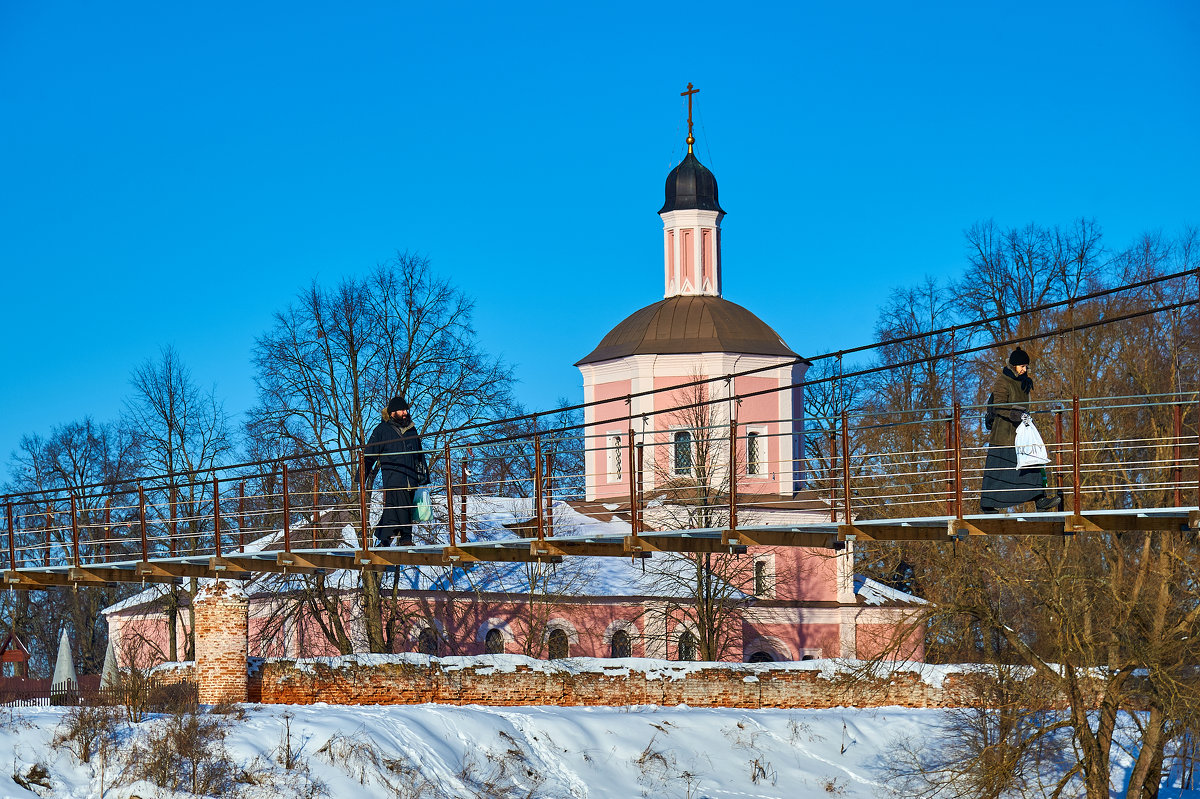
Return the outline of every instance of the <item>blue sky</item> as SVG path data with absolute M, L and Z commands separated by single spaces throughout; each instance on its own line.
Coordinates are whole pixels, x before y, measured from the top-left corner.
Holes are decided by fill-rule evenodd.
M 697 156 L 717 174 L 724 209 L 725 297 L 753 309 L 803 355 L 864 344 L 890 288 L 960 271 L 965 255 L 962 231 L 978 220 L 1052 225 L 1094 216 L 1112 246 L 1124 246 L 1141 232 L 1200 224 L 1200 7 L 1194 3 L 692 4 L 448 4 L 356 3 L 347 11 L 316 3 L 9 2 L 0 2 L 0 270 L 2 277 L 0 461 L 28 434 L 83 415 L 115 418 L 136 364 L 173 344 L 201 384 L 214 386 L 235 415 L 253 404 L 250 348 L 302 286 L 366 270 L 401 249 L 422 253 L 477 301 L 476 325 L 486 346 L 516 364 L 520 399 L 532 408 L 582 396 L 574 363 L 627 314 L 662 297 L 660 208 L 664 177 L 685 152 L 686 82 L 696 83 Z

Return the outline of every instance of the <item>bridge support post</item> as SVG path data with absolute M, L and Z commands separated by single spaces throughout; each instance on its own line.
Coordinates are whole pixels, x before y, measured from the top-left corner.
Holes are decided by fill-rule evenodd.
M 247 702 L 248 598 L 241 588 L 228 581 L 218 581 L 206 587 L 198 594 L 195 604 L 195 653 L 199 703 Z

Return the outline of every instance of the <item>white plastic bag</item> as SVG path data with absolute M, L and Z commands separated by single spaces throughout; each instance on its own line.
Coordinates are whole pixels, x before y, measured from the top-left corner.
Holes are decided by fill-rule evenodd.
M 1017 463 L 1017 468 L 1021 469 L 1038 467 L 1050 463 L 1046 447 L 1029 414 L 1025 413 L 1022 417 L 1022 421 L 1017 427 L 1015 437 L 1015 447 Z
M 432 511 L 429 486 L 421 486 L 416 489 L 414 496 L 415 512 L 416 521 L 421 522 L 428 522 L 432 517 Z

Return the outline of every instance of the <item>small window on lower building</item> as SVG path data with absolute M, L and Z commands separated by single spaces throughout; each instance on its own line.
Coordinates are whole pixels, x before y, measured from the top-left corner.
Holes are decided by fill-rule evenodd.
M 436 631 L 430 627 L 426 627 L 420 632 L 417 643 L 417 652 L 432 656 L 438 656 L 438 637 Z
M 610 656 L 613 658 L 627 658 L 632 657 L 632 649 L 630 636 L 625 630 L 619 630 L 612 635 L 610 650 Z
M 804 654 L 801 659 L 803 661 L 808 661 L 815 660 L 818 658 L 814 655 L 810 654 Z
M 696 660 L 697 650 L 697 644 L 695 636 L 689 631 L 684 630 L 679 636 L 677 644 L 677 658 L 681 661 L 692 661 Z
M 485 639 L 485 654 L 502 654 L 505 650 L 505 645 L 504 636 L 501 630 L 497 628 L 492 628 L 487 633 Z
M 769 592 L 768 582 L 766 568 L 766 561 L 759 560 L 754 563 L 754 594 L 761 597 L 766 596 Z
M 774 662 L 774 659 L 771 654 L 765 651 L 757 651 L 750 656 L 747 662 L 753 663 L 766 662 Z
M 548 636 L 548 655 L 549 659 L 563 659 L 568 657 L 569 641 L 567 634 L 563 629 L 553 629 Z

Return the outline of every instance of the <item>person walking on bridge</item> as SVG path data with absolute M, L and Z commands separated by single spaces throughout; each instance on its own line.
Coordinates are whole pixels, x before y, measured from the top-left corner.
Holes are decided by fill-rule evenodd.
M 383 419 L 374 429 L 364 451 L 366 489 L 371 488 L 376 472 L 382 472 L 384 496 L 382 516 L 375 530 L 376 546 L 391 547 L 394 538 L 399 546 L 413 545 L 414 497 L 416 488 L 430 483 L 429 469 L 420 436 L 410 415 L 410 406 L 402 396 L 395 396 L 388 403 L 383 412 Z
M 996 379 L 987 410 L 987 418 L 992 420 L 984 470 L 980 507 L 983 513 L 997 513 L 1004 509 L 1034 500 L 1038 511 L 1058 511 L 1062 509 L 1062 497 L 1060 493 L 1048 494 L 1043 486 L 1041 467 L 1018 469 L 1015 445 L 1016 430 L 1029 406 L 1033 382 L 1028 373 L 1030 357 L 1022 348 L 1018 347 L 1009 355 L 1008 364 Z

